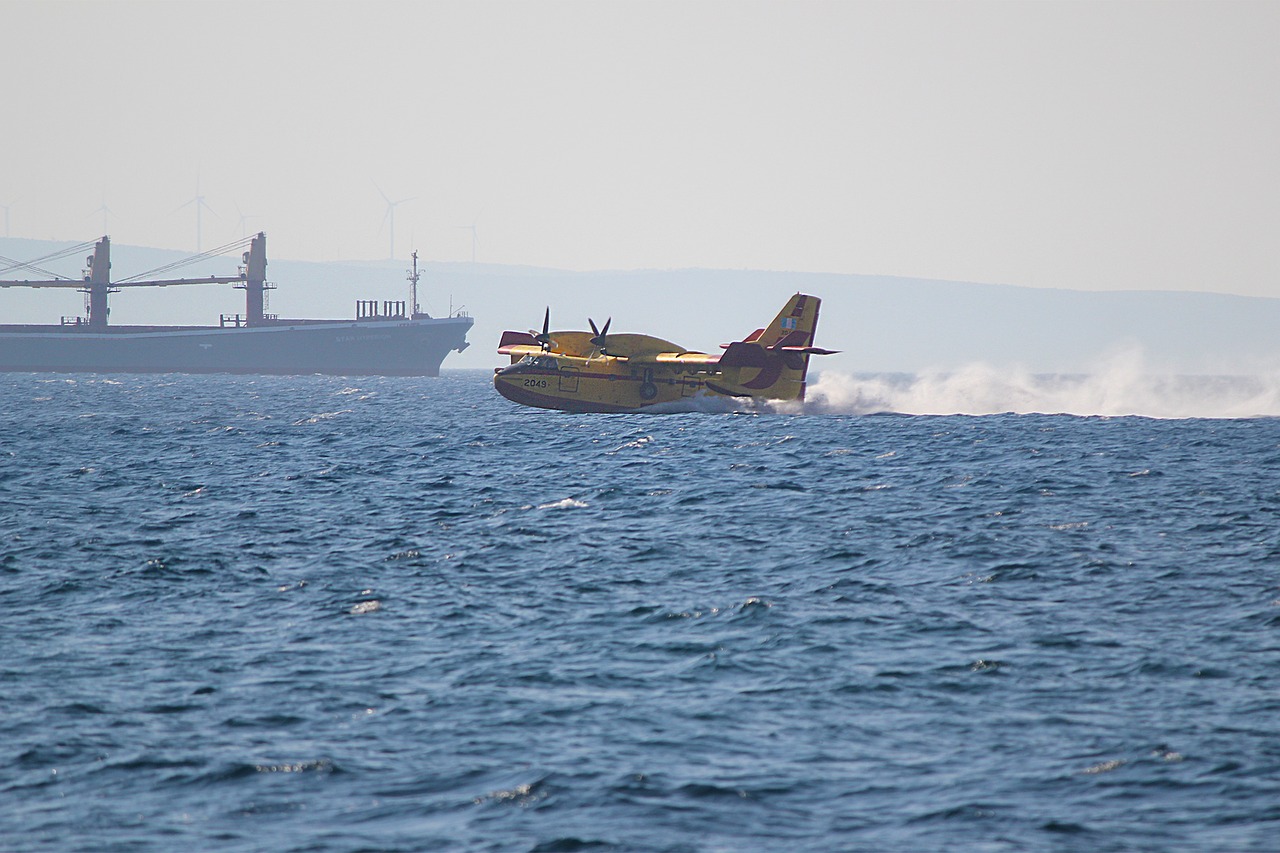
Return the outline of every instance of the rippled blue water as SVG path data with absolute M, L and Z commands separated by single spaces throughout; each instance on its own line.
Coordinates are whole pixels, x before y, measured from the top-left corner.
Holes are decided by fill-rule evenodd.
M 0 846 L 7 850 L 1195 850 L 1276 850 L 1280 832 L 1280 421 L 1002 416 L 681 415 L 574 416 L 520 409 L 497 397 L 481 372 L 433 379 L 0 376 Z

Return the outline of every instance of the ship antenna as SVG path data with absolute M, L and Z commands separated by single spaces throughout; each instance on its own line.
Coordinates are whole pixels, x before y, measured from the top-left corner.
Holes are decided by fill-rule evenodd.
M 410 283 L 412 315 L 413 318 L 420 313 L 417 290 L 420 277 L 417 264 L 418 254 L 416 250 L 412 254 L 413 266 L 412 270 L 408 272 L 407 278 Z

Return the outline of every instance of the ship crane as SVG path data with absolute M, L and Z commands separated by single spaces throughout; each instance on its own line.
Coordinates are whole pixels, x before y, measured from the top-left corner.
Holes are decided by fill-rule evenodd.
M 264 312 L 265 292 L 273 288 L 266 280 L 266 239 L 264 231 L 254 236 L 166 266 L 112 283 L 110 279 L 110 239 L 105 235 L 93 245 L 93 254 L 86 258 L 86 268 L 80 280 L 55 275 L 34 265 L 67 254 L 69 250 L 29 262 L 11 262 L 8 269 L 26 268 L 50 277 L 37 280 L 0 280 L 0 287 L 75 288 L 87 295 L 88 307 L 87 327 L 91 331 L 105 331 L 108 326 L 108 296 L 126 287 L 162 287 L 201 284 L 231 283 L 246 291 L 246 326 L 258 326 L 268 322 Z M 242 256 L 243 265 L 236 276 L 211 276 L 199 278 L 144 278 L 149 275 L 167 272 L 195 262 L 247 246 Z M 90 245 L 86 243 L 72 248 L 77 252 Z

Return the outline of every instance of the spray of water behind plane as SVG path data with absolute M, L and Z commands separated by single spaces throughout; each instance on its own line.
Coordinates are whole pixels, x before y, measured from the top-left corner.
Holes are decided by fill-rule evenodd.
M 976 364 L 954 371 L 901 375 L 852 375 L 825 371 L 810 384 L 802 410 L 805 414 L 867 414 L 887 412 L 924 415 L 1022 413 L 1070 414 L 1088 416 L 1139 416 L 1162 419 L 1280 417 L 1280 370 L 1264 376 L 1206 376 L 1162 375 L 1145 372 L 1139 357 L 1121 356 L 1090 374 L 1046 375 Z

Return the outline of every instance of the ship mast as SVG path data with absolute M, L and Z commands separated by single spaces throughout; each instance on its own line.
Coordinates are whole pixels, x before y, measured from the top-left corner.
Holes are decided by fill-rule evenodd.
M 418 301 L 418 284 L 420 279 L 420 275 L 417 262 L 418 258 L 418 254 L 416 250 L 412 253 L 413 268 L 407 272 L 407 279 L 410 283 L 410 293 L 411 319 L 417 319 L 420 313 L 420 309 Z
M 266 290 L 273 289 L 273 285 L 266 284 L 266 241 L 265 232 L 259 232 L 252 240 L 249 250 L 242 254 L 243 266 L 241 272 L 242 283 L 235 286 L 245 290 L 246 304 L 246 325 L 251 327 L 262 325 L 265 319 L 264 308 L 264 295 Z
M 88 322 L 90 331 L 101 331 L 107 328 L 109 311 L 108 302 L 108 293 L 118 292 L 118 288 L 113 289 L 110 284 L 110 244 L 109 237 L 104 235 L 95 245 L 94 254 L 86 259 L 89 269 L 86 275 L 86 284 L 81 292 L 87 293 L 89 305 Z

